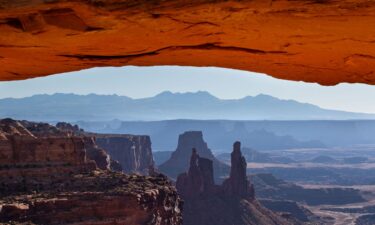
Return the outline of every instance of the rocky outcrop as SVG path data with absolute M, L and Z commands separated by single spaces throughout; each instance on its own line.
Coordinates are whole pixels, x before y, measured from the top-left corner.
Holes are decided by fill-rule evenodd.
M 0 80 L 23 79 L 101 66 L 121 66 L 128 65 L 147 66 L 162 65 L 211 66 L 231 68 L 264 73 L 283 79 L 299 80 L 330 85 L 342 82 L 359 82 L 375 84 L 375 49 L 373 43 L 374 30 L 370 28 L 375 24 L 375 2 L 366 0 L 343 0 L 339 1 L 319 0 L 291 1 L 287 0 L 269 1 L 260 0 L 244 1 L 229 0 L 225 1 L 200 0 L 190 1 L 178 0 L 158 1 L 136 0 L 47 0 L 43 1 L 4 0 L 0 2 Z
M 84 142 L 81 137 L 65 136 L 55 127 L 45 124 L 39 124 L 22 121 L 22 122 L 9 119 L 0 120 L 0 131 L 1 137 L 0 144 L 1 152 L 0 163 L 3 167 L 6 166 L 16 168 L 26 166 L 43 167 L 47 165 L 73 167 L 89 167 L 84 146 Z
M 212 153 L 207 144 L 203 139 L 203 135 L 201 131 L 189 131 L 180 135 L 179 137 L 177 149 L 173 152 L 169 160 L 159 166 L 160 171 L 169 176 L 175 179 L 181 173 L 189 169 L 189 157 L 191 153 L 191 149 L 195 148 L 197 152 L 201 157 L 206 158 L 212 160 L 213 168 L 215 172 L 214 176 L 215 180 L 219 181 L 223 179 L 223 177 L 229 173 L 229 166 L 217 160 Z
M 83 129 L 79 128 L 79 126 L 77 125 L 73 125 L 69 123 L 63 122 L 59 122 L 56 124 L 56 128 L 71 135 L 81 135 L 85 133 Z
M 231 169 L 229 178 L 224 181 L 223 186 L 224 192 L 230 196 L 237 196 L 243 198 L 254 198 L 254 189 L 252 185 L 250 185 L 246 174 L 247 164 L 245 159 L 242 155 L 241 150 L 241 142 L 235 142 L 233 146 L 233 151 L 231 154 Z
M 209 193 L 214 192 L 216 188 L 214 183 L 213 168 L 212 161 L 205 158 L 199 157 L 195 148 L 193 148 L 192 153 L 190 160 L 190 166 L 188 172 L 180 174 L 177 179 L 176 186 L 181 196 L 186 199 L 191 199 L 196 198 L 200 196 L 205 193 Z
M 88 158 L 94 160 L 99 168 L 104 170 L 108 170 L 111 169 L 111 159 L 110 157 L 104 149 L 98 147 L 95 141 L 95 138 L 93 137 L 83 137 L 84 143 L 86 149 L 86 153 Z
M 112 159 L 118 161 L 121 165 L 124 172 L 129 173 L 136 173 L 147 174 L 149 167 L 154 165 L 151 145 L 151 141 L 149 136 L 136 135 L 127 135 L 105 134 L 94 134 L 96 142 L 99 147 L 104 149 L 108 152 Z
M 93 134 L 86 132 L 77 125 L 73 125 L 69 123 L 64 122 L 60 122 L 56 124 L 56 128 L 66 136 L 78 136 L 82 138 L 84 142 L 87 157 L 95 161 L 99 169 L 108 170 L 112 169 L 116 171 L 121 171 L 122 169 L 118 162 L 112 159 L 105 149 L 100 148 L 96 143 L 96 140 Z
M 222 185 L 214 185 L 212 160 L 200 157 L 194 148 L 190 160 L 190 167 L 188 171 L 179 175 L 176 182 L 178 192 L 184 201 L 184 212 L 183 210 L 184 225 L 208 225 L 215 221 L 215 225 L 225 225 L 229 224 L 236 225 L 282 225 L 299 223 L 296 221 L 284 218 L 263 207 L 255 198 L 253 189 L 246 176 L 246 162 L 243 157 L 240 150 L 240 143 L 236 141 L 232 155 L 232 167 L 230 175 Z
M 5 119 L 0 121 L 0 223 L 48 224 L 80 224 L 84 225 L 99 224 L 124 224 L 139 225 L 143 224 L 176 225 L 181 224 L 181 202 L 173 185 L 162 175 L 156 174 L 152 177 L 148 177 L 136 175 L 127 175 L 109 170 L 106 154 L 97 158 L 103 158 L 102 164 L 88 159 L 86 155 L 86 146 L 95 147 L 94 139 L 84 136 L 77 136 L 73 133 L 67 134 L 62 130 L 51 125 Z M 96 165 L 105 166 L 105 169 L 99 170 Z
M 176 225 L 181 224 L 182 219 L 181 214 L 181 202 L 172 184 L 164 176 L 152 177 L 148 177 L 105 171 L 101 170 L 88 173 L 72 175 L 67 175 L 58 179 L 51 177 L 43 182 L 36 182 L 29 177 L 25 177 L 25 180 L 19 183 L 24 188 L 19 191 L 8 189 L 2 182 L 0 201 L 0 223 L 6 223 L 12 221 L 13 223 L 36 224 L 80 224 L 85 225 L 100 224 L 115 225 L 119 224 L 140 225 L 148 224 L 163 225 Z

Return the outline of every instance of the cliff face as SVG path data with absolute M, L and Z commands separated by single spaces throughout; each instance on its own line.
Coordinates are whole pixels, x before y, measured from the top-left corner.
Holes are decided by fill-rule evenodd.
M 6 223 L 12 221 L 16 223 L 53 224 L 81 224 L 85 225 L 94 224 L 124 224 L 139 225 L 148 224 L 171 225 L 181 224 L 181 202 L 173 185 L 162 174 L 149 177 L 112 172 L 108 168 L 107 160 L 102 161 L 106 169 L 98 170 L 96 162 L 86 158 L 86 146 L 95 147 L 93 139 L 68 133 L 52 125 L 6 119 L 0 121 L 0 223 Z
M 134 173 L 147 174 L 150 167 L 155 165 L 154 164 L 151 145 L 151 141 L 149 136 L 136 135 L 108 134 L 99 134 L 87 132 L 75 125 L 74 126 L 68 123 L 60 122 L 56 126 L 61 130 L 71 135 L 77 135 L 84 138 L 87 152 L 87 156 L 91 159 L 95 160 L 100 169 L 111 169 L 117 171 L 123 171 L 127 173 Z
M 263 207 L 255 198 L 253 186 L 249 182 L 246 176 L 246 162 L 240 151 L 240 143 L 236 141 L 232 155 L 232 164 L 230 176 L 224 181 L 222 185 L 215 185 L 213 181 L 213 172 L 212 161 L 208 159 L 200 157 L 194 148 L 193 151 L 188 172 L 180 174 L 177 179 L 176 185 L 178 192 L 184 201 L 184 212 L 183 210 L 184 225 L 208 225 L 215 221 L 215 225 L 225 225 L 229 224 L 238 225 L 281 225 L 294 224 L 294 221 L 289 220 L 282 217 Z
M 112 158 L 120 163 L 124 172 L 129 173 L 136 173 L 147 174 L 149 167 L 154 165 L 154 164 L 151 146 L 151 141 L 149 136 L 130 135 L 126 135 L 96 134 L 95 136 L 97 145 L 106 150 Z
M 47 165 L 85 167 L 87 163 L 84 142 L 81 137 L 64 136 L 58 129 L 47 124 L 38 124 L 15 121 L 10 119 L 0 120 L 0 133 L 2 138 L 0 140 L 1 153 L 0 161 L 1 165 L 5 166 L 16 167 L 25 165 L 42 166 Z M 43 130 L 44 135 L 43 136 L 41 130 Z
M 229 173 L 229 166 L 217 160 L 212 153 L 207 144 L 203 139 L 203 135 L 201 131 L 189 131 L 184 133 L 179 136 L 178 145 L 176 149 L 172 154 L 169 160 L 159 166 L 160 171 L 169 176 L 176 179 L 179 174 L 189 169 L 189 156 L 191 153 L 191 149 L 195 148 L 198 154 L 203 157 L 212 160 L 213 166 L 215 172 L 214 177 L 216 180 L 220 180 L 225 175 Z
M 51 0 L 46 1 L 2 0 L 0 4 L 0 80 L 22 79 L 101 66 L 119 66 L 130 65 L 145 66 L 164 65 L 213 66 L 231 68 L 265 73 L 282 79 L 299 80 L 330 85 L 342 82 L 359 82 L 375 84 L 375 48 L 373 44 L 375 17 L 375 2 L 366 0 L 311 0 L 291 1 L 287 0 L 269 1 L 260 0 L 244 1 L 229 0 L 225 1 L 197 0 L 190 1 L 178 0 L 155 1 L 141 0 Z

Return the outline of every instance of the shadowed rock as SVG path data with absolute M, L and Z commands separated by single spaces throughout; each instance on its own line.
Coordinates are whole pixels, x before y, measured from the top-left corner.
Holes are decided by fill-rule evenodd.
M 232 166 L 230 176 L 221 186 L 214 184 L 212 160 L 201 157 L 197 154 L 197 150 L 193 149 L 190 159 L 190 166 L 188 172 L 183 173 L 178 176 L 176 184 L 177 190 L 184 201 L 184 212 L 183 210 L 184 225 L 209 225 L 213 224 L 218 225 L 281 225 L 294 224 L 293 220 L 283 218 L 265 208 L 255 199 L 253 189 L 246 177 L 246 162 L 240 151 L 240 143 L 236 141 L 232 155 Z
M 201 158 L 197 153 L 196 149 L 193 147 L 192 154 L 190 160 L 190 165 L 189 169 L 187 173 L 183 173 L 179 175 L 176 182 L 176 186 L 179 192 L 179 194 L 185 198 L 193 198 L 198 197 L 202 194 L 211 194 L 215 187 L 213 173 L 213 168 L 211 160 L 205 158 Z
M 95 136 L 97 145 L 107 151 L 111 157 L 113 159 L 119 162 L 122 166 L 124 173 L 133 173 L 148 174 L 148 170 L 150 166 L 154 166 L 150 136 L 140 135 L 116 134 L 92 134 Z
M 242 155 L 241 150 L 241 142 L 235 142 L 233 146 L 233 151 L 231 154 L 231 166 L 230 177 L 223 182 L 223 188 L 225 193 L 231 196 L 237 196 L 243 198 L 254 198 L 254 190 L 252 185 L 250 185 L 246 175 L 247 164 L 245 159 Z
M 191 153 L 191 149 L 194 148 L 196 149 L 196 153 L 201 157 L 211 160 L 213 168 L 216 173 L 214 175 L 215 180 L 219 181 L 221 176 L 227 175 L 229 172 L 229 166 L 221 162 L 215 158 L 211 151 L 208 147 L 206 142 L 203 139 L 203 135 L 201 131 L 189 131 L 180 135 L 179 137 L 177 149 L 172 153 L 171 158 L 164 163 L 159 166 L 160 171 L 164 173 L 172 178 L 177 178 L 177 176 L 185 171 L 189 170 L 189 158 Z

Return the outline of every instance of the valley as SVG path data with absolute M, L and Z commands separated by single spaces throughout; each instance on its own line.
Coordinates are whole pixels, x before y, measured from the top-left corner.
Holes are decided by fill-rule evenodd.
M 240 0 L 0 0 L 0 225 L 375 225 L 375 49 L 375 1 L 367 0 Z

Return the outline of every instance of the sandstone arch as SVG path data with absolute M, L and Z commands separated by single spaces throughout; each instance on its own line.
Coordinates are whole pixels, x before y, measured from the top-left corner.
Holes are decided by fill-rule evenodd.
M 147 65 L 178 65 L 226 67 L 265 73 L 282 79 L 299 80 L 327 85 L 332 85 L 342 82 L 355 82 L 375 84 L 375 2 L 364 0 L 300 0 L 296 1 L 280 0 L 246 0 L 242 1 L 228 0 L 115 0 L 0 0 L 0 80 L 17 80 L 100 66 Z

